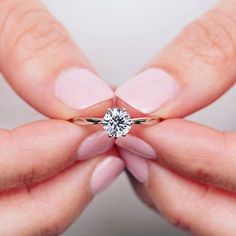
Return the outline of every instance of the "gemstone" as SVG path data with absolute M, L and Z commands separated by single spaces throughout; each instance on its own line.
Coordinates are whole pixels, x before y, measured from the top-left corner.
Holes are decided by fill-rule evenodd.
M 103 119 L 102 124 L 104 129 L 110 138 L 111 137 L 116 137 L 114 138 L 120 137 L 128 135 L 127 134 L 130 130 L 133 123 L 129 114 L 124 108 L 109 108 L 106 113 Z

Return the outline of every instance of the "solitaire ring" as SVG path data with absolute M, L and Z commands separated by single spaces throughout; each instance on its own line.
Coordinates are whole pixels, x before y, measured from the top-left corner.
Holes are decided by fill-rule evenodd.
M 87 117 L 76 117 L 69 120 L 69 121 L 81 126 L 101 124 L 108 135 L 110 137 L 118 138 L 119 137 L 125 137 L 129 132 L 132 126 L 132 125 L 136 124 L 143 125 L 154 125 L 160 123 L 163 119 L 159 117 L 154 117 L 156 116 L 149 117 L 131 118 L 131 117 L 125 108 L 109 108 L 103 118 Z

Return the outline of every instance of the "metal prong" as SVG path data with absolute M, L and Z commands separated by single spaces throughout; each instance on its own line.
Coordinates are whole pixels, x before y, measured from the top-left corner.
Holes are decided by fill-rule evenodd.
M 109 139 L 110 138 L 111 138 L 115 137 L 111 134 L 108 134 Z

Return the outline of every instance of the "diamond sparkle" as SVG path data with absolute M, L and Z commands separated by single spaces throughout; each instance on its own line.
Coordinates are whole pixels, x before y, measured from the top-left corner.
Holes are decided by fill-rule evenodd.
M 104 129 L 110 138 L 111 137 L 115 137 L 115 138 L 119 137 L 126 136 L 131 128 L 131 127 L 133 123 L 129 114 L 124 108 L 109 108 L 106 113 L 103 119 L 102 124 Z

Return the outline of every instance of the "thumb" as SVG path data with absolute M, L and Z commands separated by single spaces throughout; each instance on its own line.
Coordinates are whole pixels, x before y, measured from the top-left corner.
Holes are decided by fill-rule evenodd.
M 235 83 L 236 69 L 234 64 L 236 57 L 235 49 L 236 35 L 236 29 L 234 15 L 236 11 L 236 1 L 222 1 L 220 4 L 203 16 L 185 28 L 171 44 L 145 66 L 139 74 L 122 85 L 115 91 L 118 98 L 118 105 L 123 106 L 127 106 L 140 113 L 159 115 L 164 118 L 179 117 L 183 117 L 208 105 L 220 96 Z

